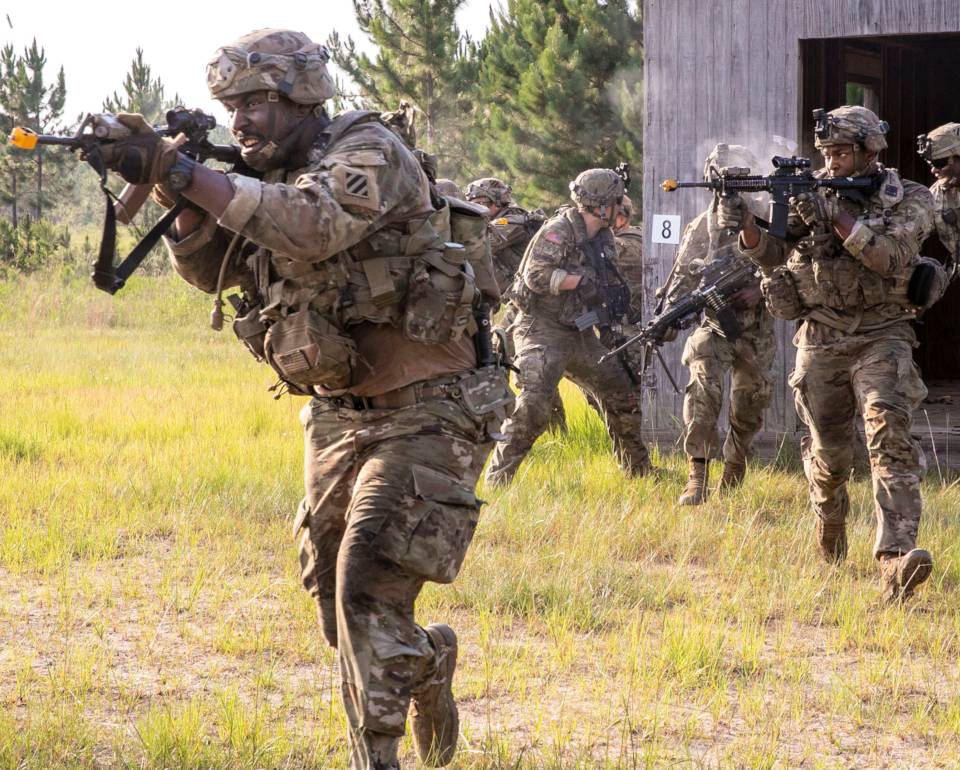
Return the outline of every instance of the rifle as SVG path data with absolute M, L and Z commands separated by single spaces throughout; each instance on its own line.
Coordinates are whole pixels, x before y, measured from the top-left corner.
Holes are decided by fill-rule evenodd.
M 601 357 L 598 363 L 602 363 L 633 345 L 641 342 L 646 345 L 644 366 L 649 363 L 649 354 L 663 344 L 664 338 L 669 329 L 673 327 L 682 328 L 696 319 L 702 310 L 708 307 L 714 311 L 718 323 L 726 338 L 732 342 L 739 338 L 742 332 L 733 308 L 729 301 L 732 296 L 756 279 L 756 268 L 750 264 L 741 265 L 714 278 L 712 273 L 705 277 L 699 288 L 691 292 L 656 315 L 636 334 Z
M 763 223 L 772 236 L 783 239 L 787 237 L 787 225 L 790 199 L 803 193 L 823 189 L 833 189 L 845 197 L 863 202 L 878 190 L 883 180 L 882 173 L 864 177 L 830 178 L 817 178 L 810 170 L 811 162 L 808 158 L 775 156 L 772 160 L 775 171 L 770 176 L 750 175 L 749 169 L 736 167 L 720 169 L 710 168 L 710 179 L 699 182 L 666 179 L 660 186 L 666 193 L 682 188 L 704 188 L 725 196 L 741 193 L 769 192 L 771 196 L 769 223 Z
M 130 130 L 110 114 L 86 115 L 74 136 L 41 135 L 27 128 L 15 126 L 9 137 L 10 144 L 30 152 L 41 146 L 61 146 L 80 153 L 100 175 L 100 188 L 105 195 L 106 207 L 100 249 L 92 277 L 96 287 L 113 295 L 120 289 L 186 205 L 182 197 L 150 230 L 119 265 L 114 265 L 117 219 L 127 225 L 151 193 L 151 185 L 126 185 L 118 197 L 106 187 L 107 171 L 100 159 L 100 146 L 124 140 L 130 136 Z M 177 149 L 201 164 L 210 159 L 242 167 L 239 146 L 212 144 L 208 135 L 216 126 L 216 119 L 198 109 L 191 110 L 178 106 L 166 113 L 166 125 L 155 126 L 154 130 L 162 136 L 178 138 L 182 142 Z

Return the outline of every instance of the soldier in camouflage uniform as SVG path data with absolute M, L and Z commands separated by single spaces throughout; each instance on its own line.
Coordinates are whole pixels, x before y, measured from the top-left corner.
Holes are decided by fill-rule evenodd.
M 852 419 L 858 410 L 863 417 L 869 450 L 877 526 L 874 554 L 878 561 L 885 600 L 900 602 L 931 574 L 932 558 L 928 552 L 915 547 L 921 512 L 921 449 L 911 434 L 912 413 L 927 393 L 911 354 L 917 340 L 910 322 L 918 312 L 908 284 L 921 260 L 918 248 L 933 226 L 933 201 L 928 189 L 880 166 L 876 156 L 886 145 L 887 124 L 865 107 L 847 106 L 817 116 L 816 143 L 827 163 L 821 174 L 831 177 L 872 176 L 877 182 L 875 192 L 859 199 L 830 192 L 803 193 L 791 203 L 790 232 L 796 242 L 781 241 L 760 230 L 735 198 L 721 202 L 720 226 L 742 226 L 740 247 L 766 271 L 761 290 L 774 317 L 803 320 L 794 340 L 798 349 L 795 369 L 791 377 L 797 411 L 811 433 L 803 442 L 803 461 L 817 522 L 817 542 L 826 560 L 841 563 L 847 552 L 845 522 L 850 506 L 846 486 L 853 460 Z
M 726 338 L 713 311 L 708 308 L 700 325 L 687 340 L 681 360 L 691 373 L 683 401 L 683 415 L 685 428 L 684 449 L 688 457 L 689 478 L 678 502 L 683 505 L 698 505 L 707 499 L 708 463 L 720 447 L 717 428 L 724 395 L 723 386 L 725 376 L 730 373 L 729 429 L 722 447 L 724 467 L 719 490 L 737 488 L 743 481 L 752 441 L 762 425 L 762 417 L 772 395 L 771 367 L 775 351 L 774 320 L 764 308 L 758 280 L 731 298 L 742 334 L 734 343 Z M 718 201 L 716 195 L 709 207 L 693 220 L 685 229 L 667 293 L 667 303 L 697 288 L 705 271 L 734 269 L 746 260 L 736 247 L 738 231 L 722 228 L 718 222 Z M 742 145 L 717 144 L 706 160 L 703 173 L 706 179 L 713 169 L 736 167 L 757 170 L 757 159 Z M 760 214 L 759 203 L 751 199 L 747 202 Z
M 305 494 L 295 520 L 304 586 L 317 601 L 323 636 L 337 650 L 349 731 L 350 767 L 356 770 L 396 770 L 398 747 L 410 708 L 415 749 L 431 765 L 448 764 L 457 746 L 458 716 L 450 685 L 457 659 L 457 637 L 447 625 L 417 626 L 413 604 L 426 581 L 449 582 L 457 575 L 477 522 L 480 506 L 473 490 L 497 429 L 512 401 L 503 372 L 493 366 L 477 367 L 475 303 L 498 300 L 481 211 L 464 203 L 459 210 L 434 197 L 417 158 L 374 112 L 350 112 L 329 118 L 322 104 L 334 94 L 325 49 L 298 32 L 266 29 L 251 33 L 217 51 L 207 68 L 210 93 L 227 107 L 244 161 L 262 177 L 213 171 L 177 154 L 175 143 L 158 137 L 140 116 L 120 116 L 136 131 L 133 140 L 112 145 L 104 160 L 131 182 L 156 184 L 160 201 L 168 206 L 180 194 L 189 202 L 167 240 L 173 264 L 185 279 L 208 293 L 239 285 L 237 334 L 260 360 L 268 361 L 291 392 L 314 395 L 299 414 L 305 430 Z
M 513 330 L 518 314 L 517 306 L 510 302 L 510 290 L 526 248 L 535 233 L 539 230 L 546 218 L 541 211 L 528 211 L 512 202 L 512 187 L 497 178 L 488 177 L 475 180 L 469 184 L 466 190 L 466 199 L 470 202 L 485 208 L 488 212 L 491 247 L 498 286 L 506 303 L 503 312 L 497 322 L 496 332 L 499 342 L 506 345 L 505 354 L 508 361 L 516 356 L 516 347 L 513 338 Z M 548 428 L 561 431 L 566 430 L 566 418 L 562 400 L 558 390 L 554 395 L 551 405 L 551 415 Z
M 930 189 L 933 196 L 936 231 L 941 242 L 951 255 L 953 271 L 960 260 L 960 123 L 948 123 L 919 138 L 919 153 L 929 165 L 937 180 Z
M 488 484 L 507 484 L 549 422 L 551 400 L 561 378 L 565 375 L 591 396 L 605 420 L 621 466 L 630 475 L 643 475 L 651 470 L 649 455 L 641 437 L 641 409 L 638 388 L 620 359 L 597 363 L 606 351 L 597 334 L 614 334 L 621 320 L 609 306 L 609 292 L 625 286 L 615 268 L 615 244 L 611 228 L 624 192 L 622 179 L 610 169 L 590 169 L 571 182 L 571 196 L 577 206 L 562 209 L 534 236 L 523 258 L 512 295 L 521 312 L 515 324 L 519 393 L 515 410 L 502 429 L 506 439 L 497 444 L 487 475 Z M 625 301 L 620 313 L 628 311 Z
M 625 194 L 613 229 L 615 237 L 618 269 L 629 286 L 631 301 L 631 318 L 638 320 L 642 317 L 643 275 L 643 251 L 642 228 L 632 226 L 631 222 L 634 212 L 632 200 Z

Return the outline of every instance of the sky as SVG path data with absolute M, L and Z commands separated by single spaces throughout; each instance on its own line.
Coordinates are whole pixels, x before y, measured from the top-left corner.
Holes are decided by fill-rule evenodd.
M 344 37 L 351 36 L 360 44 L 366 42 L 357 26 L 351 0 L 327 0 L 278 3 L 275 11 L 268 11 L 263 0 L 232 0 L 228 3 L 212 3 L 195 0 L 191 4 L 123 6 L 97 5 L 69 0 L 49 0 L 42 2 L 9 4 L 0 20 L 0 45 L 13 44 L 18 54 L 35 39 L 46 52 L 51 83 L 61 65 L 65 68 L 67 100 L 64 116 L 70 123 L 82 113 L 101 111 L 103 99 L 115 91 L 122 93 L 122 83 L 138 46 L 144 50 L 144 60 L 163 81 L 168 99 L 178 92 L 184 105 L 214 113 L 222 123 L 226 113 L 208 95 L 205 83 L 205 65 L 217 48 L 256 28 L 284 27 L 303 31 L 317 42 L 323 42 L 334 28 Z M 499 0 L 468 0 L 458 17 L 461 30 L 476 38 L 482 37 L 488 25 L 490 4 L 499 5 Z M 95 29 L 94 23 L 102 20 L 103 29 Z

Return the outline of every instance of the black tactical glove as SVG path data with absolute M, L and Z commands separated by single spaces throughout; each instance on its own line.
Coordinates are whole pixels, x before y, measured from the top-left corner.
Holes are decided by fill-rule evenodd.
M 601 294 L 597 283 L 590 277 L 582 274 L 581 279 L 576 288 L 579 297 L 587 307 L 595 307 L 601 304 Z
M 126 181 L 135 184 L 155 184 L 164 182 L 177 159 L 178 148 L 182 141 L 161 137 L 146 121 L 142 115 L 137 114 L 119 113 L 115 119 L 130 131 L 129 137 L 100 145 L 99 152 L 105 167 L 120 174 Z M 88 159 L 95 165 L 95 159 Z

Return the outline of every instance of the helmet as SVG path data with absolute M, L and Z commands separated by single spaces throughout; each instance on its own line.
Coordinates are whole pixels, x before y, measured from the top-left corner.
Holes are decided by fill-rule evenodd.
M 703 171 L 704 180 L 708 180 L 712 168 L 720 169 L 734 167 L 740 167 L 755 170 L 759 164 L 755 155 L 745 146 L 737 144 L 718 143 L 706 158 Z
M 512 187 L 499 179 L 490 177 L 491 178 L 481 178 L 470 183 L 467 187 L 465 194 L 468 201 L 472 201 L 481 198 L 486 198 L 496 205 L 503 207 L 511 202 Z
M 207 66 L 207 84 L 212 97 L 220 100 L 246 93 L 263 90 L 280 93 L 295 103 L 306 105 L 317 105 L 334 96 L 334 84 L 326 65 L 330 55 L 324 46 L 314 43 L 303 33 L 290 30 L 269 28 L 254 31 L 241 37 L 229 45 L 218 49 Z
M 633 217 L 634 209 L 632 201 L 627 194 L 623 194 L 620 210 L 621 214 L 629 221 Z
M 818 149 L 826 146 L 844 144 L 861 145 L 869 152 L 878 152 L 888 147 L 885 135 L 889 130 L 889 123 L 882 121 L 870 110 L 864 107 L 848 105 L 826 112 L 822 109 L 813 110 L 815 141 L 815 145 Z
M 954 155 L 960 155 L 960 123 L 948 123 L 918 137 L 918 153 L 928 162 L 941 159 L 947 159 Z
M 458 185 L 452 180 L 444 178 L 437 179 L 436 186 L 437 192 L 442 195 L 447 197 L 462 198 L 463 195 Z
M 415 126 L 415 110 L 411 103 L 405 100 L 401 100 L 397 110 L 381 113 L 381 120 L 398 135 L 408 148 L 412 150 L 416 147 L 417 138 Z
M 571 199 L 581 208 L 603 207 L 621 203 L 625 192 L 622 178 L 614 171 L 610 169 L 595 168 L 581 172 L 575 180 L 570 183 Z

